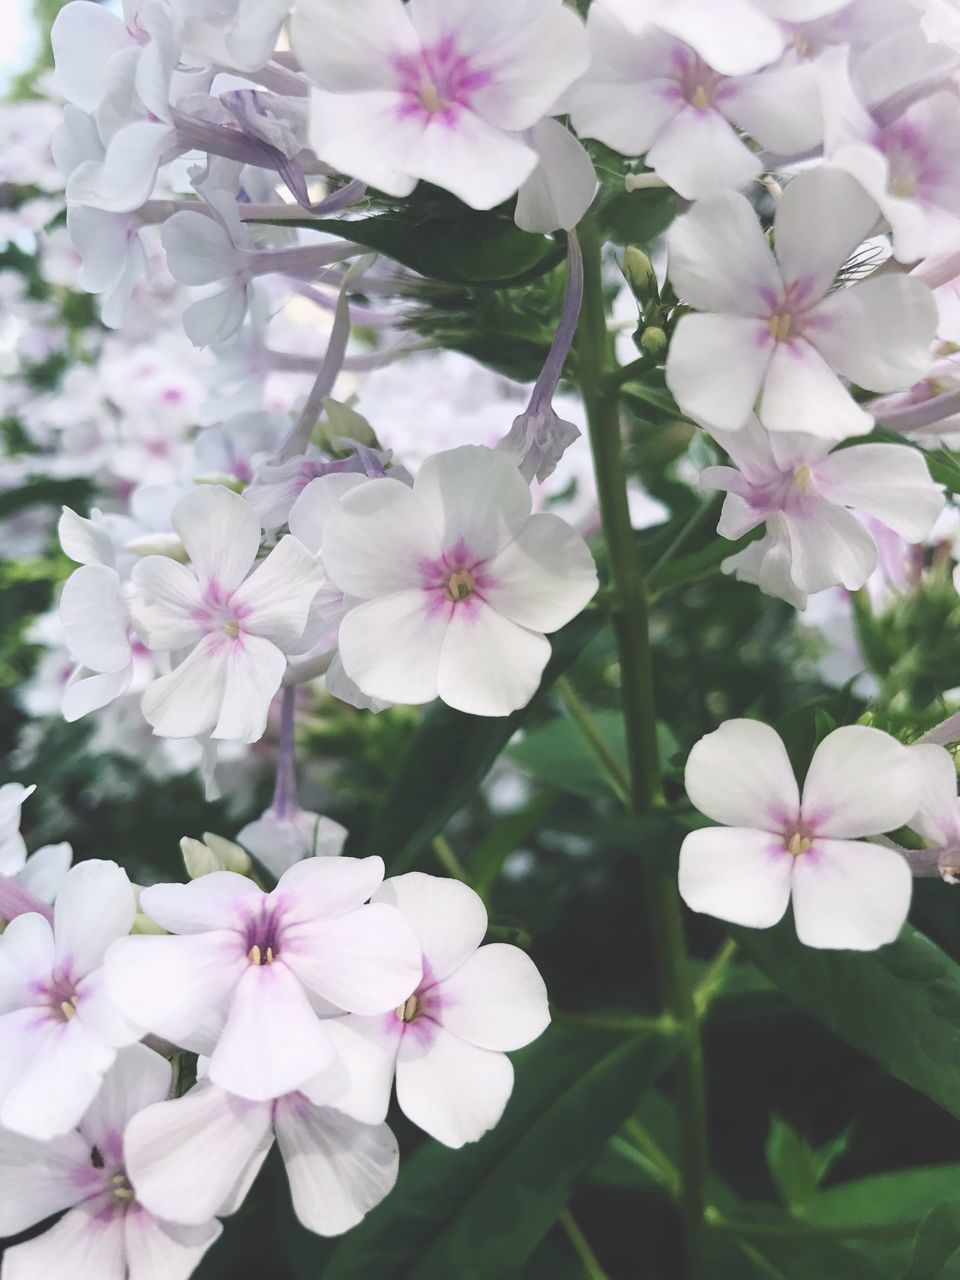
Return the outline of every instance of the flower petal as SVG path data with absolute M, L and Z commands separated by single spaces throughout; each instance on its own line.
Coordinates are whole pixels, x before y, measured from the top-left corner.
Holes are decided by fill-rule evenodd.
M 802 813 L 804 823 L 820 836 L 842 839 L 851 839 L 888 832 L 908 822 L 918 809 L 922 786 L 919 761 L 908 749 L 887 733 L 860 724 L 835 729 L 817 747 L 803 786 Z
M 770 431 L 802 432 L 834 440 L 865 434 L 871 430 L 873 423 L 871 415 L 858 406 L 833 370 L 810 342 L 802 338 L 776 344 L 766 372 L 758 415 L 763 425 Z
M 63 1210 L 72 1207 L 83 1195 L 82 1178 L 90 1169 L 89 1147 L 77 1133 L 71 1132 L 45 1143 L 8 1132 L 0 1132 L 0 1237 L 11 1237 Z
M 809 514 L 783 513 L 782 522 L 788 534 L 791 554 L 791 577 L 801 592 L 812 593 L 841 585 L 852 591 L 862 587 L 876 567 L 878 558 L 875 544 L 870 534 L 855 516 L 843 509 L 824 502 L 817 502 Z
M 430 594 L 417 589 L 403 591 L 361 604 L 349 611 L 341 624 L 339 635 L 339 652 L 344 672 L 366 696 L 390 703 L 423 704 L 437 697 L 437 682 L 441 651 L 453 605 L 434 600 Z
M 386 1014 L 367 1017 L 352 1015 L 324 1019 L 324 1028 L 332 1040 L 336 1055 L 333 1075 L 339 1078 L 340 1086 L 330 1097 L 330 1090 L 324 1079 L 306 1082 L 300 1089 L 306 1096 L 319 1103 L 331 1102 L 340 1111 L 364 1124 L 380 1124 L 386 1119 L 394 1078 L 397 1056 L 403 1032 L 403 1024 L 392 1011 Z
M 766 324 L 760 320 L 733 314 L 685 314 L 678 323 L 669 348 L 666 369 L 667 385 L 684 413 L 710 427 L 734 431 L 744 427 L 752 413 L 773 353 L 774 344 Z
M 499 554 L 484 566 L 482 596 L 495 612 L 521 626 L 537 632 L 550 633 L 565 625 L 583 609 L 596 592 L 598 584 L 595 562 L 584 540 L 561 517 L 546 513 L 533 515 Z
M 99 673 L 111 673 L 126 667 L 130 660 L 129 619 L 121 593 L 119 576 L 114 569 L 101 565 L 86 565 L 76 569 L 65 584 L 60 599 L 60 614 L 64 630 L 64 639 L 71 656 L 77 661 Z
M 41 914 L 29 912 L 19 915 L 10 922 L 0 936 L 0 1015 L 32 1003 L 35 987 L 48 982 L 55 963 L 54 941 L 51 925 Z
M 361 1124 L 330 1108 L 313 1106 L 303 1095 L 283 1099 L 277 1104 L 275 1120 L 277 1139 L 286 1168 L 294 1210 L 302 1225 L 323 1236 L 339 1235 L 353 1227 L 391 1191 L 396 1182 L 399 1165 L 399 1149 L 392 1131 L 384 1124 L 374 1126 Z
M 305 629 L 311 603 L 324 580 L 323 569 L 316 559 L 298 539 L 289 535 L 284 537 L 233 595 L 231 603 L 242 618 L 243 629 L 281 646 L 297 640 Z
M 787 184 L 777 204 L 774 222 L 776 253 L 787 284 L 804 282 L 806 298 L 824 298 L 845 261 L 869 235 L 880 215 L 876 204 L 853 177 L 842 169 L 822 165 L 799 175 Z
M 538 153 L 523 138 L 489 123 L 473 111 L 462 108 L 456 111 L 453 123 L 434 118 L 426 125 L 404 163 L 412 175 L 448 190 L 472 208 L 480 210 L 491 209 L 513 196 L 538 167 Z
M 255 561 L 261 539 L 260 523 L 252 509 L 241 496 L 220 485 L 200 485 L 186 494 L 173 509 L 172 522 L 201 581 L 218 589 L 221 598 L 225 598 L 241 584 Z
M 514 463 L 501 452 L 484 446 L 466 445 L 430 456 L 422 465 L 414 482 L 414 494 L 434 526 L 441 531 L 441 544 L 445 553 L 463 547 L 465 556 L 475 561 L 489 559 L 515 538 L 531 516 L 532 504 L 530 490 Z
M 817 839 L 809 852 L 796 860 L 793 882 L 793 907 L 798 939 L 807 946 L 865 951 L 873 950 L 895 940 L 907 918 L 912 893 L 912 875 L 904 858 L 896 851 L 882 846 L 847 840 Z
M 437 674 L 438 694 L 446 704 L 471 715 L 504 716 L 526 706 L 537 690 L 551 653 L 550 644 L 543 635 L 514 624 L 475 597 L 456 605 L 444 636 Z
M 750 828 L 779 833 L 797 816 L 800 805 L 799 789 L 782 739 L 770 726 L 751 719 L 731 719 L 698 741 L 690 752 L 685 768 L 685 788 L 694 807 L 711 819 L 728 826 Z
M 348 595 L 366 599 L 421 587 L 423 579 L 422 564 L 436 560 L 441 553 L 440 528 L 407 486 L 394 479 L 379 479 L 344 494 L 338 506 L 329 514 L 324 527 L 322 554 L 323 564 L 331 580 Z
M 457 970 L 479 948 L 487 929 L 487 913 L 481 897 L 467 885 L 459 881 L 417 872 L 412 872 L 387 879 L 376 893 L 375 900 L 396 907 L 415 933 L 423 953 L 425 981 L 436 982 L 445 979 Z
M 287 666 L 286 656 L 274 643 L 255 635 L 245 634 L 226 648 L 226 665 L 223 699 L 218 718 L 212 732 L 214 738 L 250 743 L 258 741 L 265 732 L 271 702 L 280 688 Z
M 187 567 L 165 556 L 153 555 L 143 558 L 134 565 L 131 578 L 137 592 L 132 605 L 132 610 L 138 629 L 151 649 L 169 651 L 197 644 L 204 632 L 197 619 L 202 616 L 202 592 L 195 576 Z
M 159 735 L 170 737 L 201 737 L 211 732 L 216 725 L 223 707 L 227 677 L 229 651 L 222 635 L 212 632 L 206 636 L 176 668 L 152 682 L 142 695 L 141 706 L 145 718 Z
M 752 206 L 742 195 L 729 192 L 700 201 L 673 223 L 668 236 L 670 278 L 681 299 L 699 311 L 730 313 L 735 316 L 762 317 L 769 311 L 768 295 L 779 295 L 783 286 L 781 275 Z
M 0 1106 L 0 1125 L 14 1132 L 44 1140 L 66 1133 L 77 1124 L 97 1094 L 104 1074 L 114 1062 L 117 1051 L 90 1035 L 79 1018 L 57 1023 L 51 1018 L 40 1020 L 32 1010 L 35 1025 L 20 1027 L 20 1045 L 16 1048 L 5 1039 L 4 1050 L 16 1059 L 29 1051 L 29 1066 L 6 1093 Z
M 769 928 L 783 917 L 789 900 L 794 858 L 787 851 L 782 837 L 762 831 L 734 827 L 701 829 L 687 834 L 681 848 L 679 870 L 679 889 L 681 897 L 690 909 L 730 922 L 757 928 Z
M 684 104 L 647 153 L 646 162 L 668 185 L 687 199 L 710 197 L 729 189 L 743 187 L 762 172 L 763 167 L 759 159 L 741 140 L 736 131 L 718 110 L 697 108 Z
M 428 1045 L 412 1035 L 404 1035 L 397 1066 L 397 1099 L 401 1109 L 410 1120 L 438 1141 L 449 1147 L 458 1148 L 481 1137 L 499 1121 L 512 1091 L 514 1076 L 512 1064 L 506 1055 L 471 1046 L 438 1026 Z
M 78 1127 L 89 1147 L 97 1146 L 101 1152 L 116 1150 L 122 1155 L 122 1138 L 128 1123 L 141 1109 L 167 1099 L 172 1079 L 171 1063 L 160 1054 L 142 1044 L 134 1044 L 120 1050 L 114 1064 L 105 1076 L 99 1093 Z
M 834 452 L 815 467 L 817 489 L 830 501 L 844 505 L 880 521 L 908 542 L 920 542 L 929 536 L 945 504 L 942 486 L 931 480 L 924 453 L 909 446 L 883 443 L 859 445 Z
M 510 944 L 493 943 L 481 947 L 439 985 L 441 1004 L 438 1018 L 442 1026 L 465 1042 L 487 1049 L 505 1051 L 522 1048 L 541 1035 L 550 1022 L 547 991 L 539 971 L 525 952 Z
M 934 846 L 944 846 L 960 843 L 960 802 L 957 795 L 957 769 L 952 755 L 943 747 L 931 744 L 916 744 L 909 749 L 919 763 L 922 790 L 917 811 L 908 825 Z
M 289 526 L 291 534 L 316 555 L 321 549 L 327 519 L 345 494 L 358 487 L 367 483 L 367 477 L 353 473 L 340 472 L 317 477 L 309 482 L 298 495 L 289 513 Z
M 321 919 L 353 912 L 367 901 L 381 885 L 384 873 L 384 861 L 378 856 L 357 858 L 328 855 L 314 857 L 297 863 L 284 872 L 276 888 L 270 896 L 271 903 L 281 913 L 284 927 L 291 928 L 299 924 L 312 925 Z
M 222 1233 L 222 1226 L 215 1221 L 195 1226 L 185 1226 L 161 1221 L 137 1204 L 129 1209 L 124 1218 L 124 1232 L 128 1275 L 139 1280 L 189 1280 L 207 1251 Z
M 150 886 L 142 891 L 140 901 L 141 909 L 157 924 L 173 933 L 186 934 L 220 930 L 243 931 L 252 916 L 258 914 L 265 897 L 264 892 L 247 877 L 231 871 L 215 871 L 184 884 L 162 884 Z
M 136 899 L 126 872 L 113 861 L 89 860 L 75 865 L 65 878 L 58 894 L 54 909 L 54 926 L 57 962 L 76 976 L 84 975 L 99 967 L 110 944 L 130 933 L 136 912 Z
M 68 1275 L 74 1280 L 126 1280 L 127 1275 L 122 1214 L 103 1213 L 104 1205 L 100 1199 L 73 1209 L 47 1231 L 27 1242 L 5 1251 L 3 1257 L 4 1280 L 46 1280 L 59 1275 Z

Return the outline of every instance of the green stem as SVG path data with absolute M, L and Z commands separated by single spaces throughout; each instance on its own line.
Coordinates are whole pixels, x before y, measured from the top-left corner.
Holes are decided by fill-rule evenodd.
M 583 1265 L 585 1275 L 591 1280 L 609 1280 L 601 1266 L 589 1243 L 578 1225 L 569 1210 L 564 1210 L 559 1217 L 559 1221 L 576 1253 Z
M 737 951 L 737 944 L 731 939 L 727 939 L 708 966 L 694 990 L 694 1003 L 700 1018 L 704 1017 L 712 1001 L 721 988 Z
M 877 1223 L 821 1224 L 799 1220 L 787 1222 L 758 1222 L 727 1218 L 716 1209 L 707 1208 L 706 1220 L 711 1229 L 749 1239 L 820 1239 L 829 1240 L 878 1239 L 894 1240 L 913 1237 L 919 1224 L 917 1220 Z
M 657 361 L 655 357 L 648 355 L 644 355 L 622 367 L 612 369 L 605 375 L 603 383 L 604 390 L 608 392 L 616 390 L 632 379 L 644 373 L 657 366 Z M 583 229 L 581 227 L 581 237 Z
M 450 844 L 443 835 L 437 835 L 432 842 L 432 846 L 437 859 L 449 874 L 459 880 L 469 883 L 469 877 L 464 867 Z
M 611 575 L 619 597 L 611 615 L 618 646 L 629 765 L 631 809 L 640 815 L 664 804 L 657 742 L 647 592 L 629 510 L 618 401 L 607 387 L 615 365 L 607 323 L 602 274 L 601 240 L 595 223 L 588 215 L 579 228 L 584 261 L 584 297 L 578 336 L 578 374 L 589 426 L 599 504 Z M 681 1200 L 689 1276 L 696 1275 L 695 1242 L 703 1222 L 708 1171 L 703 1061 L 697 1013 L 689 974 L 680 905 L 675 879 L 652 867 L 644 871 L 646 913 L 657 961 L 657 971 L 664 1007 L 681 1027 L 681 1042 L 676 1065 L 677 1108 L 681 1123 L 683 1192 Z
M 622 1032 L 629 1035 L 646 1034 L 657 1034 L 667 1036 L 677 1035 L 678 1027 L 671 1015 L 649 1017 L 638 1015 L 596 1014 L 582 1014 L 553 1011 L 553 1020 L 562 1024 L 588 1027 L 600 1030 L 608 1030 Z
M 606 779 L 614 793 L 625 806 L 630 806 L 630 777 L 619 759 L 601 735 L 588 709 L 566 676 L 560 676 L 555 683 L 555 687 L 568 711 L 594 755 Z
M 680 1202 L 683 1194 L 683 1179 L 679 1170 L 644 1127 L 636 1120 L 631 1118 L 624 1125 L 623 1132 L 629 1140 L 624 1145 L 626 1155 L 636 1157 L 653 1172 L 674 1200 Z M 617 1144 L 619 1140 L 615 1138 L 612 1143 Z

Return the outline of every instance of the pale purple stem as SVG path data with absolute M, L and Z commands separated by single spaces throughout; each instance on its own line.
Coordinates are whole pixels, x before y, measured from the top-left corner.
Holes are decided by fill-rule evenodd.
M 344 364 L 351 328 L 346 281 L 341 290 L 326 351 L 318 375 L 299 416 L 285 440 L 277 451 L 274 462 L 282 462 L 305 452 L 312 432 L 320 415 L 324 401 L 331 393 Z
M 309 95 L 310 85 L 294 72 L 281 66 L 269 63 L 265 66 L 252 71 L 248 70 L 243 72 L 243 78 L 281 95 L 289 97 Z M 236 77 L 237 71 L 226 67 L 218 67 L 218 70 L 227 75 Z
M 48 905 L 13 879 L 0 874 L 0 919 L 9 922 L 20 915 L 31 913 L 39 914 L 52 923 L 53 919 L 53 911 Z
M 952 884 L 956 883 L 956 875 L 960 860 L 960 848 L 953 845 L 920 850 L 908 849 L 891 844 L 907 863 L 913 876 L 917 878 L 940 878 Z
M 953 390 L 919 403 L 902 408 L 892 409 L 878 414 L 876 419 L 879 424 L 901 433 L 908 433 L 921 430 L 934 425 L 955 413 L 960 412 L 960 390 Z M 869 402 L 865 407 L 870 410 Z
M 583 297 L 583 265 L 582 254 L 575 231 L 571 230 L 567 238 L 567 280 L 561 315 L 555 335 L 542 369 L 535 383 L 526 413 L 533 415 L 550 405 L 555 394 L 576 333 Z
M 391 328 L 396 326 L 396 318 L 375 311 L 357 304 L 350 303 L 350 319 L 354 325 L 370 328 Z M 336 311 L 336 299 L 303 282 L 294 280 L 293 285 L 295 292 L 308 299 L 325 310 Z
M 363 246 L 344 240 L 338 240 L 326 244 L 299 246 L 287 249 L 259 250 L 244 255 L 244 270 L 248 277 L 265 274 L 278 274 L 313 277 L 325 268 L 348 258 L 361 255 L 369 252 Z
M 291 685 L 282 690 L 275 786 L 272 803 L 273 814 L 281 821 L 290 818 L 298 808 L 295 755 L 295 711 L 296 689 Z
M 923 281 L 933 290 L 953 281 L 960 273 L 960 251 L 942 257 L 929 259 L 913 269 L 910 275 Z
M 957 712 L 927 731 L 918 741 L 923 744 L 931 744 L 945 746 L 954 742 L 960 741 L 960 712 Z

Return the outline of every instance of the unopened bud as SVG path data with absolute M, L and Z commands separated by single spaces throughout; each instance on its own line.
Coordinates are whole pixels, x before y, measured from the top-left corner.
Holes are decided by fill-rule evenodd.
M 368 420 L 350 406 L 329 397 L 323 401 L 324 419 L 321 425 L 322 438 L 321 444 L 330 448 L 335 440 L 345 438 L 374 449 L 380 447 L 375 433 Z
M 213 833 L 204 833 L 202 841 L 189 837 L 182 838 L 180 844 L 187 873 L 192 880 L 215 872 L 227 870 L 243 875 L 248 873 L 252 866 L 249 855 L 240 846 Z
M 137 912 L 135 916 L 131 931 L 132 934 L 141 935 L 164 935 L 168 932 L 142 912 Z
M 662 354 L 668 346 L 667 336 L 663 329 L 656 327 L 648 327 L 642 331 L 639 340 L 639 346 L 645 353 L 655 357 Z
M 658 296 L 658 286 L 655 272 L 649 257 L 641 250 L 633 245 L 625 249 L 622 267 L 624 276 L 637 298 L 644 302 L 650 301 Z
M 224 864 L 224 869 L 243 875 L 248 874 L 252 868 L 252 863 L 249 855 L 245 849 L 235 842 L 213 833 L 206 832 L 202 835 L 204 843 L 221 858 Z

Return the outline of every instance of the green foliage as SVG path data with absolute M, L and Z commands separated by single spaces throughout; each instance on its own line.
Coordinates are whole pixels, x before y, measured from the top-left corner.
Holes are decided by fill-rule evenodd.
M 960 1200 L 937 1206 L 925 1219 L 919 1229 L 912 1258 L 903 1280 L 945 1280 L 948 1274 L 948 1265 L 960 1263 Z M 960 1266 L 952 1265 L 949 1269 L 949 1274 L 953 1276 L 960 1274 Z
M 796 1130 L 779 1116 L 773 1116 L 766 1146 L 767 1163 L 785 1206 L 794 1213 L 806 1210 L 815 1198 L 820 1184 L 834 1163 L 846 1150 L 849 1140 L 849 1132 L 845 1132 L 817 1151 L 799 1135 Z

